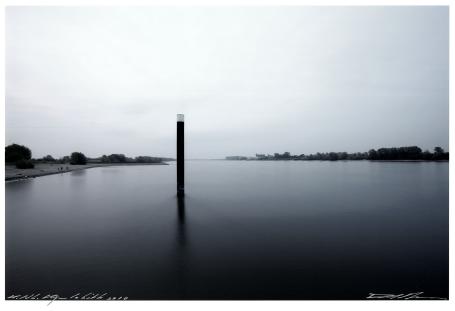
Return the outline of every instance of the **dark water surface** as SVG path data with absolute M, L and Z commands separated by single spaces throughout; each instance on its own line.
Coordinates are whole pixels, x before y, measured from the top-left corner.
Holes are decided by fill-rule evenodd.
M 131 299 L 364 299 L 371 293 L 395 293 L 425 292 L 421 296 L 448 297 L 448 163 L 327 162 L 187 161 L 186 166 L 186 197 L 179 203 L 175 195 L 176 185 L 176 165 L 96 168 L 6 184 L 6 294 L 54 293 L 63 296 L 92 292 L 107 293 L 112 296 L 127 296 Z

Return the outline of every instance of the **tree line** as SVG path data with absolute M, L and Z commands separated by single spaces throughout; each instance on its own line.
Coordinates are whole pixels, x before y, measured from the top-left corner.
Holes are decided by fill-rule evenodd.
M 164 158 L 147 156 L 138 156 L 134 158 L 128 157 L 127 157 L 123 154 L 112 154 L 110 155 L 104 155 L 99 159 L 101 163 L 158 163 L 162 162 Z
M 443 148 L 439 147 L 435 147 L 433 152 L 427 151 L 429 150 L 422 151 L 422 149 L 416 146 L 411 146 L 407 147 L 399 147 L 372 149 L 367 152 L 348 153 L 346 152 L 334 152 L 310 154 L 291 155 L 289 151 L 282 154 L 274 153 L 274 155 L 256 154 L 256 160 L 319 160 L 326 161 L 349 160 L 414 160 L 437 161 L 449 160 L 449 152 L 445 152 Z M 226 157 L 233 160 L 236 157 Z M 246 159 L 246 157 L 237 157 L 240 159 Z
M 74 165 L 83 165 L 87 164 L 87 157 L 83 153 L 79 152 L 74 152 L 69 156 L 65 156 L 58 160 L 54 159 L 51 155 L 47 155 L 40 159 L 32 159 L 32 154 L 31 149 L 23 145 L 12 144 L 5 147 L 5 160 L 6 164 L 15 164 L 16 168 L 27 169 L 34 168 L 35 163 L 46 162 L 64 163 L 68 163 Z
M 52 163 L 78 165 L 85 165 L 88 163 L 161 163 L 159 162 L 174 160 L 170 158 L 166 158 L 146 156 L 139 156 L 134 158 L 128 157 L 123 154 L 118 154 L 104 155 L 98 158 L 88 158 L 81 152 L 72 152 L 71 155 L 62 157 L 57 159 L 49 155 L 43 157 L 38 159 L 33 159 L 31 149 L 25 146 L 16 144 L 12 144 L 5 147 L 5 162 L 8 164 L 15 164 L 15 167 L 23 169 L 34 168 L 36 163 Z

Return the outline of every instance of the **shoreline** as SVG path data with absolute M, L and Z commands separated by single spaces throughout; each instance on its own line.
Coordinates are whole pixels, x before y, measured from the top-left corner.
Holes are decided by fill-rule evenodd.
M 283 162 L 284 161 L 305 162 L 360 162 L 364 161 L 375 162 L 429 162 L 427 163 L 449 162 L 449 160 L 369 160 L 365 159 L 361 160 L 348 160 L 350 159 L 342 160 L 307 160 L 285 159 L 265 159 L 263 160 L 253 159 L 237 160 L 223 159 L 213 159 L 211 160 L 233 161 L 254 161 L 258 162 L 262 161 L 266 161 L 270 162 L 275 161 L 279 161 Z
M 5 165 L 5 182 L 12 181 L 22 180 L 39 177 L 50 175 L 66 173 L 70 172 L 75 171 L 99 167 L 118 166 L 160 165 L 170 165 L 164 162 L 160 162 L 158 163 L 119 163 L 97 164 L 76 165 L 64 164 L 59 164 L 41 163 L 35 164 L 35 168 L 31 169 L 19 169 L 12 165 Z

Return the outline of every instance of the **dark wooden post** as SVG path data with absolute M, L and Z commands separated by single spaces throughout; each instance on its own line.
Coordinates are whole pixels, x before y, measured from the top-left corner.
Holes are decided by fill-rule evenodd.
M 184 195 L 184 114 L 177 114 L 177 160 L 176 158 L 177 164 L 177 195 L 180 196 Z

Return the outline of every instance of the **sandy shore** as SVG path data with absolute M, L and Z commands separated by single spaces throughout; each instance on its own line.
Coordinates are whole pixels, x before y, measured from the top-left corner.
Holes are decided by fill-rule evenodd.
M 96 167 L 113 166 L 120 166 L 143 165 L 167 165 L 167 163 L 129 163 L 107 164 L 93 164 L 81 165 L 59 164 L 49 164 L 45 163 L 41 164 L 35 164 L 35 167 L 32 169 L 19 169 L 14 166 L 16 165 L 5 165 L 5 180 L 7 181 L 28 178 L 32 178 L 42 176 L 69 172 L 77 170 L 87 169 Z

